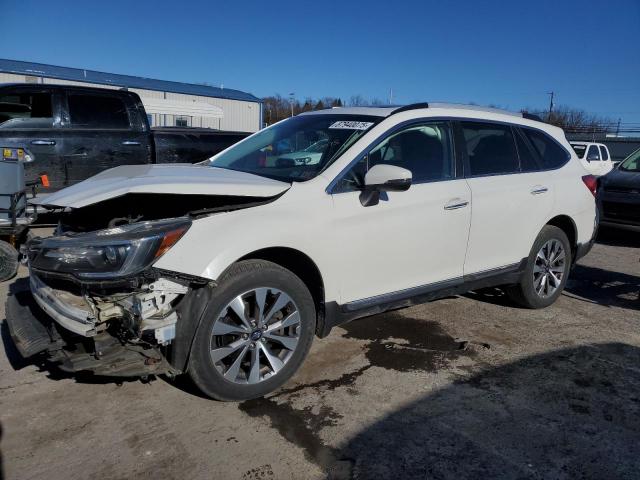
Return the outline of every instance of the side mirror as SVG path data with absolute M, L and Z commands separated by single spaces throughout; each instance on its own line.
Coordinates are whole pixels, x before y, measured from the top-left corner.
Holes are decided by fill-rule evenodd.
M 380 196 L 380 192 L 395 191 L 405 191 L 410 188 L 412 181 L 412 173 L 407 169 L 392 165 L 384 164 L 379 164 L 374 166 L 365 174 L 364 183 L 364 188 L 360 196 L 360 200 L 363 206 L 371 206 L 379 203 Z

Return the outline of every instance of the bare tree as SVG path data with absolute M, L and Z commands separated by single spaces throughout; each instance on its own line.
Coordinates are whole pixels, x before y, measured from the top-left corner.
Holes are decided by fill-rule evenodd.
M 361 94 L 351 95 L 349 102 L 349 106 L 367 106 L 370 104 L 368 100 L 366 100 Z
M 537 115 L 546 122 L 564 129 L 565 131 L 572 132 L 605 133 L 612 130 L 614 123 L 610 118 L 598 116 L 579 109 L 572 108 L 567 106 L 561 105 L 550 111 L 538 111 L 527 109 L 522 110 Z

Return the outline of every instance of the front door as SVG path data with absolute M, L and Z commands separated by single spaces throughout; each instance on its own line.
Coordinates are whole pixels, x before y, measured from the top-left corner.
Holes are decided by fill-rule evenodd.
M 336 233 L 336 255 L 340 268 L 350 270 L 341 280 L 341 304 L 430 285 L 436 287 L 441 282 L 461 282 L 471 214 L 470 191 L 465 180 L 456 176 L 451 128 L 449 122 L 425 122 L 405 127 L 391 134 L 363 156 L 336 186 L 333 195 L 335 217 L 332 230 Z M 367 169 L 381 162 L 396 165 L 412 170 L 412 185 L 408 191 L 383 193 L 379 204 L 366 207 L 362 205 L 358 188 Z

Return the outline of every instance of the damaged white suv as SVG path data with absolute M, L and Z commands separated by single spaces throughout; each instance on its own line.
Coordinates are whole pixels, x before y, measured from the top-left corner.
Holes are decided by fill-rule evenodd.
M 216 399 L 237 400 L 259 397 L 283 385 L 301 365 L 315 336 L 327 336 L 332 327 L 353 319 L 483 287 L 500 285 L 517 303 L 533 309 L 548 306 L 560 296 L 573 263 L 590 249 L 596 229 L 595 180 L 586 174 L 561 130 L 521 114 L 447 104 L 420 104 L 397 108 L 343 108 L 305 113 L 258 132 L 201 165 L 126 166 L 115 168 L 46 198 L 46 206 L 60 211 L 60 224 L 54 237 L 33 240 L 28 246 L 31 294 L 39 308 L 18 295 L 8 298 L 7 319 L 12 338 L 24 357 L 43 352 L 67 370 L 117 376 L 175 375 L 188 373 L 203 392 Z M 313 145 L 314 161 L 304 161 Z

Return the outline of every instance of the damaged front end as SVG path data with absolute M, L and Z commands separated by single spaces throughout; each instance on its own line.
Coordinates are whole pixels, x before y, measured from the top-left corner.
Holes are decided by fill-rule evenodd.
M 41 311 L 29 303 L 24 295 L 16 294 L 9 298 L 7 305 L 7 320 L 11 335 L 21 354 L 26 358 L 43 351 L 65 371 L 89 371 L 97 375 L 114 376 L 145 376 L 151 374 L 178 374 L 181 369 L 172 366 L 168 359 L 183 303 L 199 288 L 208 284 L 207 280 L 159 270 L 152 267 L 153 263 L 177 242 L 192 224 L 189 216 L 178 219 L 140 222 L 84 233 L 66 233 L 45 239 L 36 239 L 28 245 L 31 296 Z

